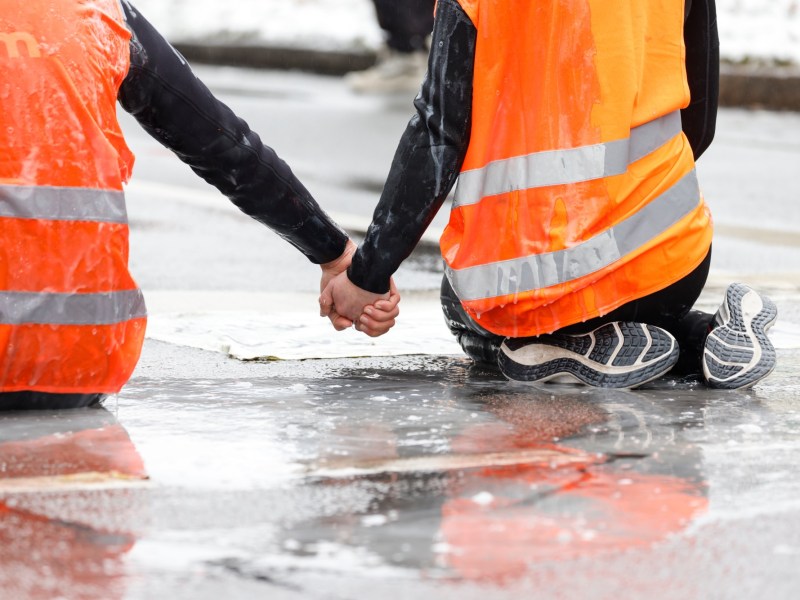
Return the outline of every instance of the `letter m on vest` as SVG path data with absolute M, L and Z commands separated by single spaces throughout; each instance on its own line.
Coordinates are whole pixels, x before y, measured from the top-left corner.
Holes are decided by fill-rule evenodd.
M 477 29 L 470 143 L 458 182 L 450 220 L 440 241 L 448 278 L 467 312 L 486 329 L 499 335 L 518 337 L 539 335 L 607 313 L 621 305 L 664 288 L 692 272 L 707 254 L 711 241 L 711 218 L 699 191 L 690 145 L 681 130 L 680 109 L 689 103 L 683 40 L 683 0 L 458 0 Z
M 29 57 L 40 57 L 39 45 L 31 34 L 24 32 L 20 32 L 4 33 L 0 32 L 0 56 L 4 55 L 10 58 L 21 57 L 20 47 L 25 49 L 25 54 Z
M 0 82 L 0 251 L 0 392 L 27 390 L 55 393 L 115 393 L 127 382 L 138 360 L 144 335 L 146 315 L 142 294 L 128 271 L 128 227 L 123 187 L 133 162 L 116 119 L 117 85 L 123 80 L 129 65 L 129 38 L 118 1 L 66 2 L 62 0 L 5 0 L 0 18 L 0 62 L 4 73 Z

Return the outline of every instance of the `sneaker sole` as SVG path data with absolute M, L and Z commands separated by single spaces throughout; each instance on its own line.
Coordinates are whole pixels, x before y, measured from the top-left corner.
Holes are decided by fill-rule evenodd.
M 658 378 L 671 369 L 678 360 L 679 350 L 674 337 L 664 330 L 653 326 L 638 323 L 614 322 L 603 326 L 589 333 L 581 335 L 555 334 L 538 338 L 542 343 L 533 342 L 528 338 L 508 338 L 502 345 L 498 357 L 499 368 L 508 379 L 521 382 L 544 382 L 554 380 L 561 382 L 570 378 L 575 381 L 596 387 L 607 388 L 633 388 Z
M 735 283 L 728 287 L 725 299 L 718 314 L 721 323 L 710 333 L 706 341 L 703 356 L 703 371 L 709 386 L 720 389 L 740 389 L 750 387 L 770 374 L 776 365 L 776 352 L 766 333 L 777 318 L 777 307 L 770 299 L 757 293 L 746 285 Z

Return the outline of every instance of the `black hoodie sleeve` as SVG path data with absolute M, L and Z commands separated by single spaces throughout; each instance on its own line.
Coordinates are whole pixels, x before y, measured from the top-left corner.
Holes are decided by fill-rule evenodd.
M 389 288 L 389 279 L 403 261 L 411 253 L 446 198 L 457 178 L 468 148 L 471 122 L 473 70 L 477 30 L 461 7 L 453 0 L 438 0 L 427 73 L 420 92 L 414 103 L 416 111 L 399 142 L 385 186 L 364 241 L 354 256 L 348 274 L 351 281 L 360 288 L 376 293 L 385 293 Z
M 689 140 L 695 159 L 699 158 L 712 142 L 715 132 L 719 90 L 719 42 L 715 0 L 686 0 L 686 7 L 684 29 L 684 40 L 686 48 L 686 66 L 691 98 L 689 106 L 681 111 L 684 132 Z
M 219 101 L 193 73 L 186 61 L 128 1 L 124 0 L 122 4 L 127 25 L 132 34 L 130 69 L 119 91 L 118 99 L 122 107 L 133 116 L 146 131 L 191 167 L 199 176 L 218 189 L 245 213 L 271 228 L 297 248 L 313 262 L 324 263 L 339 257 L 345 249 L 347 236 L 318 205 L 311 195 L 270 147 L 223 103 Z

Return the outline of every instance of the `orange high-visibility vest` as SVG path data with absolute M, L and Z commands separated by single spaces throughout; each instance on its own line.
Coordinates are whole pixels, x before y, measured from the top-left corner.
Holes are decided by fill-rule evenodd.
M 0 256 L 0 391 L 30 390 L 54 393 L 116 393 L 130 377 L 140 354 L 145 329 L 146 313 L 142 295 L 128 271 L 128 228 L 123 188 L 133 164 L 133 157 L 125 143 L 116 118 L 117 91 L 129 68 L 129 33 L 126 29 L 118 0 L 3 0 L 0 15 Z
M 484 328 L 501 336 L 520 337 L 537 335 L 608 313 L 623 304 L 665 288 L 689 274 L 705 257 L 711 244 L 712 220 L 698 188 L 691 149 L 681 129 L 680 109 L 689 102 L 683 39 L 684 0 L 458 0 L 477 30 L 470 143 L 456 189 L 450 220 L 440 241 L 448 278 L 467 312 Z

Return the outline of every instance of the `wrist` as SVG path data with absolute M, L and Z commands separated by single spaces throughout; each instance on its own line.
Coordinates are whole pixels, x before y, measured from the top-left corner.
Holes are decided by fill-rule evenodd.
M 320 264 L 321 269 L 324 271 L 331 271 L 340 272 L 344 270 L 343 265 L 349 265 L 351 260 L 357 249 L 357 247 L 353 241 L 347 238 L 344 250 L 340 256 L 329 262 Z
M 350 283 L 364 291 L 376 294 L 385 294 L 389 292 L 390 288 L 389 280 L 383 277 L 370 276 L 370 273 L 364 268 L 362 264 L 358 263 L 358 256 L 357 254 L 347 271 L 347 276 Z

